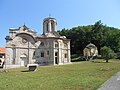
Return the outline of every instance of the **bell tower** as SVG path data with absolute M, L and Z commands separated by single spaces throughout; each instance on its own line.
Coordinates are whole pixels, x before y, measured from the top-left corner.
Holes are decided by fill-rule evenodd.
M 57 22 L 55 18 L 48 17 L 50 18 L 45 18 L 43 21 L 43 33 L 44 35 L 48 33 L 56 32 L 57 31 L 56 26 L 57 28 Z

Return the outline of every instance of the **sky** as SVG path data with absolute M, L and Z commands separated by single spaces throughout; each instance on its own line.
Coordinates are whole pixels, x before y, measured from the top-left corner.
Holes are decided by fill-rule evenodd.
M 9 28 L 19 28 L 19 27 L 24 25 L 24 24 L 31 29 L 36 31 L 38 34 L 42 34 L 43 32 L 43 19 L 49 17 L 49 15 L 57 20 L 57 30 L 62 30 L 63 28 L 68 29 L 70 29 L 74 27 L 81 26 L 92 25 L 96 22 L 100 20 L 102 21 L 102 23 L 108 26 L 118 28 L 120 29 L 120 0 L 0 0 L 0 47 L 5 47 L 6 45 L 5 37 L 8 36 L 9 36 Z

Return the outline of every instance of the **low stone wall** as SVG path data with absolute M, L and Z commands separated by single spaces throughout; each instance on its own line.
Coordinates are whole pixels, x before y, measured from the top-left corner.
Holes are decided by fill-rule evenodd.
M 4 65 L 3 69 L 4 68 L 6 69 L 9 68 L 20 68 L 22 66 L 18 65 Z

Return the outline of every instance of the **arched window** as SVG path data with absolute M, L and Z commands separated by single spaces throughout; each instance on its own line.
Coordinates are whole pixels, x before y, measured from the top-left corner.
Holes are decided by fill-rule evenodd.
M 56 40 L 55 45 L 55 47 L 58 47 L 58 42 Z
M 46 30 L 49 31 L 49 25 L 47 21 L 46 26 Z
M 67 58 L 67 54 L 65 52 L 64 57 L 65 58 Z
M 33 53 L 33 57 L 35 60 L 35 50 Z
M 51 31 L 54 31 L 54 22 L 55 21 L 51 20 Z
M 47 52 L 47 55 L 49 55 L 49 49 Z

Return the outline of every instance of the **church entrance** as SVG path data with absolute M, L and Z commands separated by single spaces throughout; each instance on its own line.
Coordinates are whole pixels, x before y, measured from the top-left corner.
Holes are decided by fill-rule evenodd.
M 58 64 L 58 52 L 55 52 L 55 64 Z
M 27 56 L 26 55 L 22 55 L 20 56 L 21 60 L 21 66 L 27 66 Z

